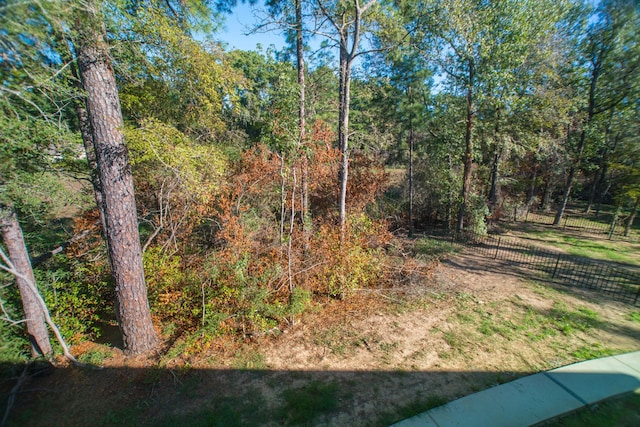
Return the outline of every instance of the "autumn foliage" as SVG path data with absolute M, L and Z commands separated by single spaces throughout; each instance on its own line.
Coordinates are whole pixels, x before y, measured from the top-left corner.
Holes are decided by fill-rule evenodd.
M 207 337 L 231 333 L 247 337 L 275 330 L 293 321 L 319 297 L 346 298 L 355 290 L 376 285 L 385 281 L 379 255 L 390 237 L 385 222 L 368 218 L 366 208 L 384 188 L 386 177 L 381 164 L 363 154 L 354 153 L 349 191 L 351 203 L 346 236 L 341 240 L 336 215 L 338 151 L 331 146 L 335 136 L 327 126 L 319 122 L 314 124 L 308 142 L 298 150 L 286 153 L 261 144 L 245 150 L 237 160 L 228 162 L 229 167 L 215 186 L 210 186 L 207 194 L 189 196 L 186 186 L 176 184 L 172 203 L 174 212 L 189 212 L 183 220 L 183 242 L 178 245 L 166 242 L 171 238 L 171 229 L 160 231 L 144 254 L 150 301 L 154 312 L 164 323 L 174 325 L 176 333 L 202 331 Z M 303 155 L 308 156 L 310 220 L 305 226 L 301 211 L 303 164 L 300 160 Z M 139 196 L 141 213 L 160 212 L 159 197 Z M 146 178 L 147 186 L 138 187 L 148 192 L 152 182 L 168 184 L 167 175 L 175 180 L 178 175 L 157 169 L 153 172 L 165 178 L 160 179 Z M 180 223 L 180 217 L 170 218 L 171 223 Z

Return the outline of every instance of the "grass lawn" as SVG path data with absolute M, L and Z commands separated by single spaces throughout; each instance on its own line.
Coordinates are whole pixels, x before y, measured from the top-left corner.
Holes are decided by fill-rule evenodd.
M 640 266 L 640 244 L 618 241 L 612 241 L 597 239 L 586 237 L 578 237 L 561 231 L 549 230 L 530 230 L 523 233 L 523 237 L 544 241 L 548 245 L 556 247 L 565 251 L 570 254 L 594 259 Z
M 640 425 L 640 389 L 634 392 L 611 398 L 592 406 L 588 408 L 584 408 L 572 413 L 544 423 L 540 425 L 551 427 L 634 427 Z

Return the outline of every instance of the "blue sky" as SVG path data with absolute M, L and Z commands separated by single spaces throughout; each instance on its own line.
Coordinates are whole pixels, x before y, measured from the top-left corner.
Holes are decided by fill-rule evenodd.
M 247 50 L 256 50 L 257 44 L 261 44 L 265 51 L 272 43 L 277 48 L 281 48 L 285 43 L 285 39 L 279 32 L 275 31 L 264 33 L 245 35 L 257 21 L 254 10 L 258 6 L 254 7 L 244 4 L 238 4 L 233 10 L 233 14 L 225 16 L 226 20 L 221 31 L 214 35 L 214 39 L 220 40 L 228 44 L 228 50 L 236 49 Z

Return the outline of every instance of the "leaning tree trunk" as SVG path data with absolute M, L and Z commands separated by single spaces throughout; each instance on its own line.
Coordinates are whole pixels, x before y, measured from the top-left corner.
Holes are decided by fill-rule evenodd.
M 94 197 L 98 210 L 99 218 L 103 232 L 106 228 L 103 197 L 97 167 L 96 157 L 91 126 L 86 107 L 86 102 L 84 98 L 76 98 L 73 103 L 86 156 L 90 173 L 90 178 L 94 192 Z M 61 51 L 62 60 L 66 63 L 70 63 L 70 70 L 73 77 L 73 84 L 78 90 L 82 90 L 82 84 L 76 63 L 73 62 L 74 57 L 72 51 L 69 47 L 71 43 L 69 39 L 61 32 L 55 31 L 54 36 L 57 43 L 64 47 Z
M 575 166 L 571 166 L 567 180 L 565 184 L 562 200 L 554 219 L 553 225 L 559 225 L 564 215 L 569 198 L 575 178 L 576 171 Z
M 99 19 L 96 4 L 90 1 L 77 25 L 78 39 L 75 44 L 77 51 L 80 74 L 87 97 L 87 107 L 96 153 L 96 158 L 104 200 L 107 245 L 115 284 L 116 313 L 123 338 L 125 354 L 138 354 L 146 352 L 156 347 L 158 340 L 152 321 L 146 290 L 138 228 L 132 174 L 122 129 L 123 123 L 114 73 L 111 65 L 104 27 Z
M 90 123 L 84 100 L 75 100 L 75 109 L 78 120 L 83 143 L 91 176 L 91 181 L 94 192 L 94 197 L 98 210 L 99 217 L 103 232 L 106 228 L 106 224 L 104 202 L 104 198 L 102 192 L 102 188 L 99 176 L 98 171 L 94 142 Z
M 24 278 L 16 276 L 16 281 L 22 302 L 23 309 L 26 321 L 26 328 L 31 344 L 31 352 L 34 357 L 41 355 L 50 355 L 52 351 L 49 339 L 49 335 L 45 320 L 45 316 L 36 296 Z M 35 283 L 35 279 L 22 232 L 14 211 L 8 206 L 0 205 L 0 231 L 10 259 L 17 272 L 31 280 L 31 283 Z

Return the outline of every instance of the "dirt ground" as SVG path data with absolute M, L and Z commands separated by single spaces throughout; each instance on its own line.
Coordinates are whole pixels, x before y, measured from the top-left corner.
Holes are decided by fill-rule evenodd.
M 58 368 L 46 377 L 32 379 L 18 399 L 9 425 L 175 425 L 300 425 L 359 426 L 386 425 L 445 402 L 529 374 L 589 358 L 640 349 L 640 323 L 633 319 L 639 308 L 600 295 L 543 282 L 532 273 L 501 262 L 463 253 L 436 264 L 427 277 L 389 289 L 362 290 L 346 301 L 320 301 L 321 308 L 305 316 L 277 336 L 271 335 L 229 348 L 212 347 L 196 353 L 149 359 L 126 359 L 114 348 L 101 369 Z M 99 346 L 90 344 L 73 349 L 77 354 Z

